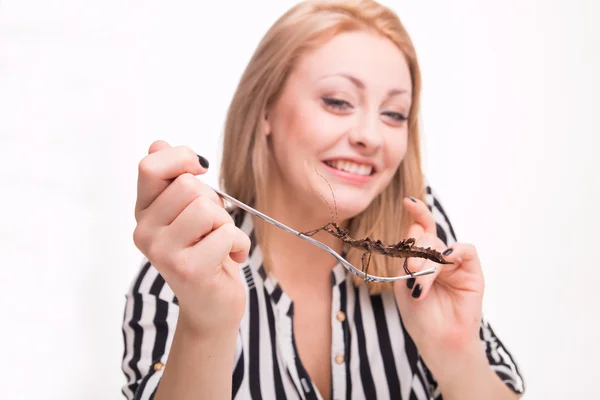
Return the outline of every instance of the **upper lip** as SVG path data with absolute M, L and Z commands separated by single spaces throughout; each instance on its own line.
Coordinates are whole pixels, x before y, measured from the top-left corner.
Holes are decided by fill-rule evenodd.
M 325 160 L 326 162 L 339 161 L 348 161 L 353 162 L 359 164 L 371 166 L 373 168 L 373 172 L 377 171 L 378 168 L 376 164 L 372 161 L 355 157 L 345 157 L 341 156 L 343 157 L 337 157 L 329 158 Z

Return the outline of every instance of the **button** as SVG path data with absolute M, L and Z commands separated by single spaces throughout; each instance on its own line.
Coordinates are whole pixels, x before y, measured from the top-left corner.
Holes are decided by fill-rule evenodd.
M 162 362 L 158 362 L 156 363 L 155 363 L 153 367 L 155 371 L 158 371 L 163 369 L 164 368 L 164 364 Z
M 345 314 L 343 311 L 338 311 L 337 314 L 337 320 L 341 322 L 342 322 L 346 319 L 346 315 Z
M 345 358 L 343 354 L 338 354 L 335 358 L 336 363 L 338 364 L 342 364 L 344 362 Z

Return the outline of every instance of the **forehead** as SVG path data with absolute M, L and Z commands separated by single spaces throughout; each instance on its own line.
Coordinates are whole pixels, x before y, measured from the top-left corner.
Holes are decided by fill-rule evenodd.
M 386 86 L 397 86 L 403 89 L 410 90 L 411 80 L 409 68 L 403 53 L 391 40 L 375 33 L 357 31 L 340 33 L 319 47 L 303 55 L 299 61 L 297 71 L 303 78 L 314 81 L 326 75 L 345 74 L 352 75 L 364 82 L 366 86 Z

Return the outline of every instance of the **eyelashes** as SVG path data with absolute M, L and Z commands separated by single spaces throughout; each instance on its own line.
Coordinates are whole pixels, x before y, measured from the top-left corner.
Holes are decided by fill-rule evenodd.
M 340 99 L 323 97 L 322 99 L 326 105 L 332 108 L 340 110 L 352 109 L 353 108 L 349 102 Z
M 327 97 L 321 97 L 326 106 L 336 111 L 351 111 L 354 107 L 347 101 L 335 98 Z M 397 122 L 402 122 L 408 120 L 407 116 L 401 113 L 397 112 L 386 112 L 382 113 Z
M 407 120 L 407 117 L 404 115 L 400 113 L 394 112 L 386 112 L 388 113 L 384 113 L 384 114 L 389 116 L 395 120 L 399 122 L 402 122 Z

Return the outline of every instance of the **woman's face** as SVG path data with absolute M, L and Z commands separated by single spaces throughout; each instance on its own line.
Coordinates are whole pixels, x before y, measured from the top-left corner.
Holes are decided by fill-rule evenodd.
M 319 193 L 333 206 L 330 184 L 335 197 L 339 223 L 362 212 L 388 184 L 400 165 L 407 148 L 408 123 L 407 119 L 411 104 L 411 80 L 409 68 L 401 51 L 388 38 L 365 32 L 341 33 L 320 47 L 302 57 L 289 77 L 281 94 L 267 113 L 266 133 L 272 142 L 273 158 L 271 187 L 275 189 L 276 199 L 288 203 L 302 203 L 314 207 L 314 212 L 321 216 L 330 214 Z

